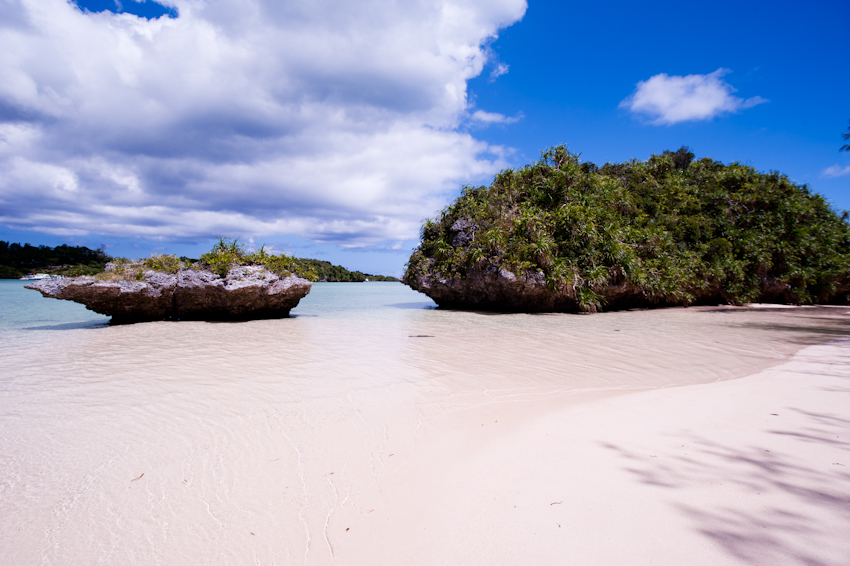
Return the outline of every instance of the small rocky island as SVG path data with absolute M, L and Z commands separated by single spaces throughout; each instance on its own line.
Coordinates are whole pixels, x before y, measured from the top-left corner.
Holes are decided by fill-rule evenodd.
M 30 289 L 38 290 L 43 296 L 82 303 L 91 310 L 112 317 L 113 324 L 160 320 L 241 320 L 285 317 L 311 289 L 311 281 L 316 279 L 315 273 L 299 264 L 298 260 L 289 256 L 268 254 L 261 250 L 248 255 L 236 241 L 221 240 L 217 246 L 197 262 L 169 255 L 155 255 L 146 260 L 132 261 L 118 259 L 107 264 L 104 271 L 96 275 L 42 280 L 26 285 Z
M 696 160 L 687 148 L 652 156 L 649 160 L 595 166 L 559 146 L 546 151 L 538 162 L 518 170 L 502 171 L 489 187 L 466 187 L 461 196 L 435 219 L 424 222 L 421 242 L 410 258 L 402 282 L 432 298 L 440 307 L 521 312 L 578 312 L 698 304 L 791 303 L 847 303 L 850 290 L 850 229 L 847 212 L 839 216 L 821 196 L 775 172 L 765 174 L 738 163 L 726 165 L 708 158 Z

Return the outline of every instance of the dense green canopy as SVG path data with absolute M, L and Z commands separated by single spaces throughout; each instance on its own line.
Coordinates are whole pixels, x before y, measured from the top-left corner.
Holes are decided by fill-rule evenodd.
M 81 246 L 73 246 L 63 245 L 52 247 L 42 245 L 38 246 L 0 241 L 0 278 L 17 278 L 29 272 L 46 271 L 53 273 L 69 275 L 79 275 L 96 273 L 102 270 L 109 257 L 103 250 L 94 250 Z
M 582 162 L 561 145 L 544 152 L 538 162 L 518 170 L 503 170 L 489 187 L 465 187 L 461 196 L 435 219 L 424 222 L 422 240 L 408 262 L 406 279 L 427 273 L 430 277 L 463 278 L 472 267 L 495 266 L 516 273 L 543 272 L 552 290 L 569 288 L 584 310 L 594 310 L 605 305 L 605 289 L 615 285 L 632 284 L 649 303 L 670 304 L 727 301 L 735 305 L 758 300 L 804 303 L 833 301 L 850 280 L 850 232 L 846 213 L 840 217 L 821 196 L 775 172 L 763 173 L 737 163 L 726 165 L 706 157 L 695 161 L 687 148 L 654 156 L 647 160 L 600 166 Z

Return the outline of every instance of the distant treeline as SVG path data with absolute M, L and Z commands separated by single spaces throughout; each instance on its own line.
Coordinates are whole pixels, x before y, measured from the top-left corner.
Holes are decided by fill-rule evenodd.
M 394 277 L 375 275 L 363 273 L 359 271 L 350 271 L 340 266 L 333 265 L 329 262 L 315 259 L 304 259 L 300 258 L 296 261 L 313 269 L 318 277 L 319 281 L 336 282 L 362 282 L 367 280 L 372 281 L 399 281 Z
M 63 245 L 52 247 L 42 245 L 38 246 L 0 241 L 0 278 L 17 278 L 35 271 L 74 276 L 101 272 L 110 258 L 103 250 L 93 250 L 83 246 L 75 246 Z
M 15 279 L 30 273 L 41 272 L 52 274 L 69 276 L 92 275 L 103 271 L 106 263 L 112 259 L 102 250 L 94 250 L 81 246 L 62 245 L 54 247 L 14 243 L 0 241 L 0 278 Z M 294 265 L 304 267 L 315 272 L 316 279 L 320 281 L 337 282 L 389 281 L 398 281 L 397 278 L 363 273 L 359 271 L 351 271 L 324 261 L 313 259 L 290 258 Z M 195 263 L 199 261 L 186 258 L 178 258 L 184 262 Z

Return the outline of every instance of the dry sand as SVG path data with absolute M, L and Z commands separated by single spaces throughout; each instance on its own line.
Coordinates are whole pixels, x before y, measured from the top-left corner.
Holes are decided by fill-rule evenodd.
M 335 561 L 340 564 L 646 564 L 677 565 L 764 564 L 850 565 L 850 342 L 838 341 L 803 349 L 788 362 L 752 376 L 722 382 L 631 393 L 574 404 L 548 412 L 505 436 L 498 431 L 500 417 L 510 421 L 514 406 L 492 406 L 436 423 L 415 457 L 389 474 L 382 493 L 385 506 L 364 518 L 353 517 L 337 526 L 352 529 L 333 537 Z M 447 447 L 446 438 L 460 430 L 466 434 Z

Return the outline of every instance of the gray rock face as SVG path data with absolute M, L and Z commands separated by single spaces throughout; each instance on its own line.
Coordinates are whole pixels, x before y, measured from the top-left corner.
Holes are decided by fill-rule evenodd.
M 464 277 L 449 278 L 436 276 L 430 273 L 412 277 L 407 276 L 401 281 L 415 290 L 427 295 L 441 307 L 474 310 L 484 310 L 510 312 L 596 312 L 595 307 L 583 308 L 577 299 L 575 289 L 570 286 L 560 289 L 553 289 L 547 285 L 545 274 L 538 271 L 520 275 L 492 266 L 480 268 L 471 268 Z M 662 304 L 650 300 L 638 289 L 628 284 L 617 286 L 608 286 L 603 293 L 606 309 L 642 307 Z
M 454 222 L 450 229 L 450 231 L 454 234 L 451 243 L 452 247 L 466 247 L 474 238 L 474 231 L 476 227 L 472 221 L 468 219 L 463 218 Z
M 519 276 L 507 270 L 491 267 L 487 269 L 471 269 L 464 278 L 441 278 L 430 275 L 421 275 L 415 278 L 406 277 L 402 282 L 414 289 L 427 295 L 441 307 L 488 310 L 536 312 L 544 311 L 575 310 L 575 301 L 552 291 L 546 285 L 545 277 L 540 271 Z
M 401 281 L 415 290 L 427 295 L 441 307 L 471 310 L 483 310 L 509 312 L 598 312 L 595 306 L 583 307 L 577 299 L 575 288 L 569 286 L 559 289 L 553 289 L 547 285 L 545 275 L 539 271 L 520 275 L 492 266 L 471 268 L 464 277 L 441 277 L 432 273 L 422 274 L 412 278 L 408 274 Z M 630 283 L 610 285 L 599 290 L 602 306 L 607 311 L 634 308 L 643 308 L 681 305 L 683 301 L 674 297 L 665 299 L 648 297 L 641 289 Z M 762 293 L 757 302 L 784 304 L 796 304 L 789 285 L 766 277 L 762 284 Z M 729 304 L 717 284 L 693 292 L 693 305 Z M 831 304 L 850 304 L 850 283 L 838 286 Z
M 91 310 L 112 317 L 114 323 L 162 320 L 238 320 L 287 317 L 289 313 L 310 290 L 312 284 L 307 280 L 296 276 L 282 277 L 260 266 L 242 266 L 233 269 L 223 278 L 209 271 L 181 270 L 174 274 L 146 271 L 142 281 L 105 281 L 92 276 L 52 280 L 40 280 L 24 287 L 40 291 L 43 296 L 82 303 Z

